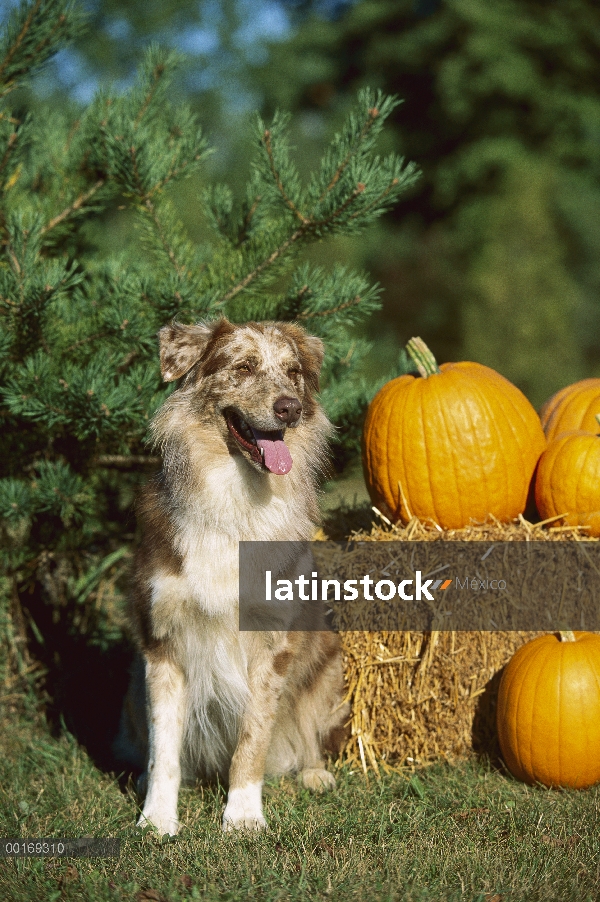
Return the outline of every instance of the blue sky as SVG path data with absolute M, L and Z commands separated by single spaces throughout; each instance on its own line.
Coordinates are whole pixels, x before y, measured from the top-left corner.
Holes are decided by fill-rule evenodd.
M 235 0 L 235 12 L 238 25 L 232 32 L 228 32 L 223 5 L 219 0 L 203 0 L 190 7 L 188 24 L 180 24 L 186 20 L 178 16 L 178 24 L 144 37 L 140 49 L 152 40 L 180 51 L 190 58 L 191 82 L 190 86 L 194 91 L 220 86 L 225 88 L 235 77 L 235 70 L 240 64 L 240 59 L 250 64 L 260 64 L 267 56 L 266 42 L 285 39 L 291 31 L 290 17 L 284 5 L 276 0 Z M 89 103 L 99 87 L 98 77 L 82 54 L 73 46 L 60 52 L 37 80 L 37 88 L 42 93 L 50 93 L 58 82 L 68 89 L 73 99 L 83 104 Z M 123 4 L 124 14 L 115 16 L 107 22 L 105 30 L 116 43 L 126 45 L 131 51 L 131 42 L 136 39 L 126 15 L 126 4 Z M 19 0 L 0 0 L 0 24 L 5 20 L 13 7 L 18 5 Z M 126 90 L 134 75 L 132 71 L 131 76 L 113 85 L 118 89 Z M 83 0 L 82 5 L 88 8 L 98 7 L 98 0 Z

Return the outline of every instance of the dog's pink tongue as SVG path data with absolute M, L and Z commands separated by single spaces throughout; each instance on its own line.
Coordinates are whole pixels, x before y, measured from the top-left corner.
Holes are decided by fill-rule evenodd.
M 277 475 L 285 475 L 291 470 L 293 461 L 290 452 L 288 448 L 283 440 L 282 433 L 268 433 L 251 427 L 254 436 L 258 446 L 263 451 L 263 461 L 266 468 L 273 473 Z M 273 438 L 274 434 L 282 437 Z

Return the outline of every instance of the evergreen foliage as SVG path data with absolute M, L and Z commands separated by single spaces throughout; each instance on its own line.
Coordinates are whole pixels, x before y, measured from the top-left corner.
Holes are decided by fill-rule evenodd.
M 228 185 L 204 183 L 201 166 L 210 150 L 187 106 L 174 103 L 172 81 L 178 59 L 154 46 L 148 50 L 134 85 L 124 94 L 101 90 L 85 110 L 47 109 L 38 102 L 28 114 L 21 87 L 34 69 L 80 29 L 80 16 L 68 3 L 33 0 L 13 10 L 3 41 L 0 68 L 0 233 L 4 251 L 0 267 L 0 397 L 2 477 L 0 481 L 1 560 L 14 606 L 25 590 L 43 591 L 57 609 L 85 603 L 107 571 L 126 553 L 127 510 L 144 466 L 156 462 L 144 445 L 148 421 L 170 389 L 161 385 L 155 332 L 173 318 L 186 322 L 226 315 L 233 320 L 292 318 L 326 341 L 323 402 L 337 426 L 337 456 L 341 461 L 355 450 L 360 416 L 376 386 L 364 384 L 358 364 L 369 349 L 355 328 L 379 306 L 378 291 L 365 277 L 341 267 L 326 271 L 301 262 L 301 250 L 320 239 L 361 231 L 391 206 L 416 178 L 416 168 L 393 155 L 380 159 L 375 142 L 397 101 L 365 89 L 308 183 L 302 183 L 294 163 L 286 116 L 277 114 L 269 126 L 258 120 L 252 168 L 243 203 L 236 204 Z M 169 191 L 191 175 L 204 241 L 194 243 L 181 225 Z M 115 211 L 122 211 L 134 234 L 117 253 L 102 254 L 91 238 L 90 222 L 98 229 L 114 221 Z M 89 609 L 77 622 L 93 633 Z

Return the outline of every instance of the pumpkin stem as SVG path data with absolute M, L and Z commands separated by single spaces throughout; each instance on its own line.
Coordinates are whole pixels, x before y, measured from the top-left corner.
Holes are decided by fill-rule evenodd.
M 572 630 L 561 630 L 559 631 L 561 642 L 575 642 L 576 638 Z
M 436 361 L 434 356 L 423 340 L 419 337 L 413 337 L 408 342 L 406 346 L 407 351 L 414 364 L 415 364 L 420 375 L 425 378 L 441 372 Z

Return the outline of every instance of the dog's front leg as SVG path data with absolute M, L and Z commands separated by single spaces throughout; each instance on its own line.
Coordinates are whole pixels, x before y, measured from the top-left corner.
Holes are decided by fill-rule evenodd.
M 262 790 L 266 759 L 270 743 L 278 705 L 284 682 L 284 675 L 277 672 L 276 664 L 278 657 L 266 652 L 260 661 L 256 661 L 249 675 L 249 698 L 242 720 L 238 742 L 230 767 L 228 796 L 223 818 L 223 830 L 228 831 L 234 829 L 249 829 L 258 830 L 267 827 L 262 808 Z M 289 652 L 283 651 L 282 656 L 289 656 Z
M 154 825 L 161 835 L 167 834 L 174 835 L 178 832 L 177 802 L 181 776 L 180 757 L 184 724 L 185 702 L 185 684 L 182 672 L 166 659 L 153 660 L 146 658 L 146 684 L 149 738 L 149 752 L 147 772 L 147 793 L 142 813 L 137 826 Z

